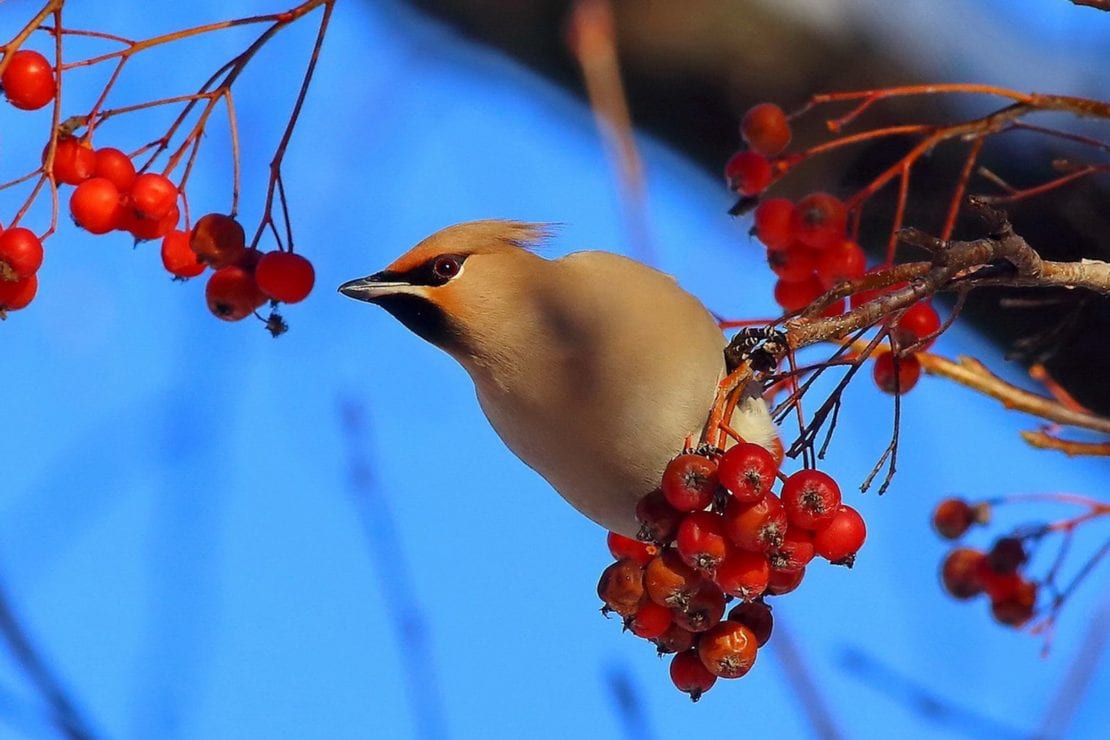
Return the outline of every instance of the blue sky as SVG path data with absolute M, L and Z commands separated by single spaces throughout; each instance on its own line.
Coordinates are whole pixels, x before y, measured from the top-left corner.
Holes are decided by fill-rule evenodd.
M 32 636 L 99 734 L 109 737 L 620 737 L 624 730 L 609 687 L 615 675 L 637 692 L 650 737 L 706 736 L 733 728 L 787 738 L 810 735 L 775 639 L 748 678 L 719 685 L 696 706 L 674 690 L 652 650 L 597 615 L 596 578 L 608 561 L 603 532 L 577 515 L 503 447 L 480 414 L 467 376 L 447 357 L 409 334 L 385 313 L 336 295 L 334 285 L 378 269 L 427 234 L 456 221 L 495 216 L 561 223 L 550 255 L 583 248 L 628 249 L 619 202 L 589 111 L 568 94 L 388 2 L 341 5 L 285 169 L 299 249 L 317 264 L 317 292 L 285 313 L 292 330 L 276 341 L 250 322 L 227 326 L 206 313 L 202 283 L 173 284 L 163 275 L 155 247 L 82 234 L 67 223 L 49 243 L 36 304 L 0 325 L 8 434 L 0 449 L 0 580 Z M 993 626 L 982 603 L 959 606 L 940 595 L 935 572 L 944 549 L 925 524 L 941 495 L 1049 491 L 1097 492 L 1105 487 L 1106 464 L 1028 452 L 1016 434 L 1025 421 L 969 393 L 928 378 L 905 400 L 900 473 L 888 496 L 856 496 L 871 536 L 855 570 L 816 568 L 775 610 L 846 737 L 948 738 L 1025 736 L 1039 726 L 1091 622 L 1106 624 L 1105 566 L 1065 611 L 1053 653 L 1042 660 L 1038 639 Z M 766 316 L 773 312 L 770 275 L 743 222 L 725 216 L 730 197 L 717 182 L 654 141 L 644 139 L 650 225 L 659 264 L 720 314 Z M 245 222 L 258 218 L 269 158 L 298 72 L 312 35 L 307 26 L 283 35 L 242 80 Z M 853 390 L 826 468 L 850 488 L 868 472 L 889 435 L 889 399 L 861 382 Z M 167 4 L 140 19 L 133 6 L 75 10 L 70 22 L 138 36 L 224 16 L 223 3 Z M 48 738 L 39 700 L 7 656 L 0 658 L 0 734 Z M 120 102 L 188 91 L 209 66 L 171 55 L 124 78 Z M 188 194 L 196 212 L 227 209 L 227 138 L 216 124 Z M 5 176 L 24 172 L 21 151 L 36 151 L 49 114 L 21 115 L 0 109 L 0 166 Z M 1110 683 L 1105 660 L 1080 703 L 1068 736 L 1095 737 Z M 970 353 L 1000 367 L 1000 353 L 958 326 L 936 348 L 944 354 Z M 143 143 L 159 131 L 124 119 L 100 132 L 99 145 Z M 230 33 L 199 47 L 214 66 L 243 46 L 250 34 Z M 1012 525 L 1063 512 L 1034 507 L 998 515 Z M 363 413 L 357 440 L 343 430 L 343 408 Z M 365 485 L 350 484 L 352 458 L 371 471 Z M 6 3 L 3 30 L 32 3 Z M 243 15 L 273 9 L 254 0 L 237 4 Z M 925 712 L 922 695 L 950 709 L 949 715 Z M 1089 550 L 1098 537 L 1080 537 L 1075 552 Z

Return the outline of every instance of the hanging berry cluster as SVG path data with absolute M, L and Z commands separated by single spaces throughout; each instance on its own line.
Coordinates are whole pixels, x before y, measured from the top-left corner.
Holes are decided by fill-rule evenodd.
M 35 184 L 23 206 L 0 234 L 0 319 L 31 304 L 38 290 L 38 271 L 44 259 L 43 242 L 55 233 L 58 212 L 54 209 L 50 227 L 40 235 L 19 224 L 41 193 L 57 193 L 52 203 L 68 199 L 69 213 L 76 225 L 93 235 L 125 233 L 135 242 L 159 241 L 164 268 L 178 281 L 196 277 L 211 269 L 204 292 L 209 310 L 220 319 L 235 322 L 253 314 L 268 302 L 274 309 L 264 323 L 275 336 L 287 328 L 276 309 L 279 303 L 298 303 L 310 294 L 315 279 L 312 262 L 293 251 L 292 235 L 279 167 L 305 95 L 334 0 L 308 0 L 291 10 L 195 27 L 135 42 L 111 34 L 65 28 L 62 19 L 65 0 L 48 0 L 45 6 L 10 43 L 0 46 L 0 82 L 6 100 L 17 109 L 33 112 L 54 102 L 54 128 L 43 150 L 40 168 L 1 186 L 0 190 L 29 181 Z M 184 185 L 194 167 L 209 116 L 217 102 L 227 103 L 234 154 L 238 159 L 238 140 L 231 87 L 250 60 L 277 30 L 321 6 L 324 10 L 315 50 L 301 85 L 300 94 L 272 164 L 269 190 L 261 223 L 250 243 L 237 217 L 240 172 L 236 160 L 231 214 L 209 213 L 191 223 Z M 115 109 L 104 105 L 126 62 L 147 48 L 254 22 L 268 27 L 245 51 L 223 66 L 195 94 L 170 97 Z M 92 147 L 97 126 L 110 118 L 150 108 L 180 105 L 180 114 L 165 133 L 137 151 L 128 153 L 114 147 Z M 62 78 L 80 68 L 115 61 L 117 67 L 91 111 L 63 119 Z M 36 50 L 21 48 L 36 30 L 55 36 L 56 57 L 60 60 L 62 44 L 72 33 L 123 46 L 116 51 L 57 66 Z M 276 197 L 285 223 L 284 235 L 279 233 L 272 214 Z M 278 248 L 266 252 L 258 247 L 263 233 L 271 233 Z M 199 110 L 198 120 L 187 133 L 182 127 L 193 110 Z M 153 169 L 154 163 L 168 151 L 168 161 L 160 172 Z M 180 164 L 182 174 L 171 180 Z
M 866 536 L 865 522 L 856 510 L 842 503 L 839 485 L 824 472 L 806 468 L 784 478 L 774 455 L 759 445 L 741 442 L 725 452 L 685 453 L 671 460 L 664 473 L 660 488 L 639 501 L 636 514 L 642 525 L 637 540 L 610 532 L 609 549 L 616 561 L 603 572 L 598 587 L 604 613 L 617 612 L 630 632 L 655 644 L 660 654 L 673 653 L 671 676 L 675 686 L 696 700 L 720 678 L 740 678 L 750 670 L 772 630 L 773 618 L 765 597 L 787 594 L 798 587 L 815 555 L 835 564 L 851 566 Z M 727 601 L 740 600 L 725 616 Z M 778 494 L 772 489 L 783 479 Z

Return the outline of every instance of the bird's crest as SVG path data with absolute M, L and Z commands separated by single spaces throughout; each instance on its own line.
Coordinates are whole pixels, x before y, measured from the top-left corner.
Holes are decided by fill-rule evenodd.
M 469 255 L 476 254 L 494 254 L 519 249 L 535 249 L 551 236 L 554 225 L 505 220 L 480 220 L 452 225 L 429 236 L 395 261 L 387 269 L 393 272 L 404 273 L 425 263 L 434 257 L 445 254 Z

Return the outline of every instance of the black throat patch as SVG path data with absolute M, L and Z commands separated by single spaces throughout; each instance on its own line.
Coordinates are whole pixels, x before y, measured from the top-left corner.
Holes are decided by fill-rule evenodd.
M 398 293 L 379 297 L 373 301 L 387 311 L 411 331 L 426 341 L 442 348 L 447 349 L 458 344 L 461 336 L 457 328 L 440 308 L 424 298 L 412 294 Z

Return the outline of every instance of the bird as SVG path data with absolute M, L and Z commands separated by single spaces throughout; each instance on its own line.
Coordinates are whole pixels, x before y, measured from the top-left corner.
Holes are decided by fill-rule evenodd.
M 699 439 L 726 369 L 723 350 L 728 342 L 712 314 L 671 276 L 632 259 L 607 251 L 578 251 L 550 260 L 536 250 L 552 234 L 548 225 L 496 219 L 458 223 L 430 235 L 379 272 L 343 283 L 338 290 L 345 296 L 382 307 L 416 335 L 447 352 L 471 375 L 481 409 L 504 444 L 582 514 L 610 531 L 634 537 L 640 526 L 635 514 L 637 501 L 658 487 L 664 469 L 690 439 Z M 781 453 L 778 435 L 757 383 L 750 383 L 728 422 L 741 438 Z

